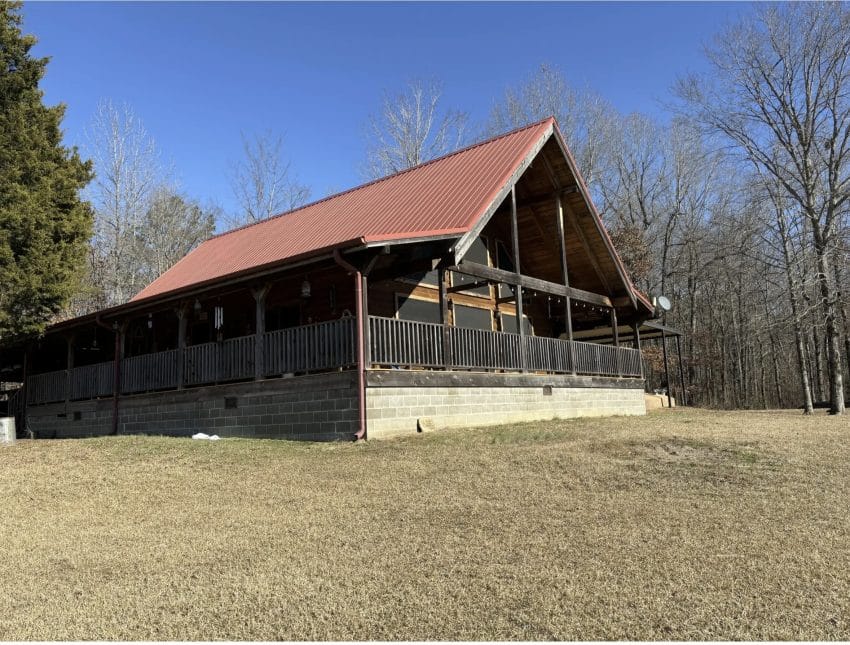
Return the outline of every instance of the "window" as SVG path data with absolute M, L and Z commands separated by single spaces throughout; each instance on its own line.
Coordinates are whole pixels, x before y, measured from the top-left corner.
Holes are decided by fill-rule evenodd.
M 463 260 L 487 266 L 489 266 L 489 255 L 486 238 L 480 235 L 471 245 Z M 452 284 L 456 286 L 466 284 L 473 284 L 480 279 L 453 272 L 452 277 Z M 464 290 L 465 293 L 489 297 L 490 293 L 489 285 L 486 285 L 478 287 Z
M 509 333 L 518 333 L 516 318 L 516 315 L 502 313 L 500 314 L 502 331 Z M 523 330 L 525 334 L 532 335 L 533 331 L 530 321 L 527 316 L 523 315 L 523 321 L 524 325 Z
M 433 323 L 440 323 L 440 306 L 438 302 L 418 299 L 400 294 L 396 294 L 396 303 L 397 319 Z
M 454 315 L 454 323 L 456 327 L 478 329 L 492 331 L 492 312 L 488 309 L 484 309 L 455 304 L 453 309 Z

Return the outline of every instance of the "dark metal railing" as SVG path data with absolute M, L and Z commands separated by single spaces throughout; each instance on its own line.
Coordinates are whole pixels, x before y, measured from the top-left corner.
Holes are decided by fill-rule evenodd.
M 637 377 L 641 376 L 641 357 L 636 349 L 464 328 L 369 316 L 369 363 L 373 365 L 501 371 L 519 371 Z M 262 335 L 263 369 L 259 370 L 255 363 L 257 337 L 252 335 L 186 347 L 183 356 L 183 375 L 179 373 L 179 350 L 171 350 L 120 359 L 121 394 L 130 394 L 250 379 L 258 376 L 271 377 L 291 373 L 307 373 L 355 366 L 357 358 L 356 324 L 352 317 L 337 320 L 268 332 Z M 113 396 L 114 362 L 108 362 L 29 376 L 27 384 L 27 402 L 31 405 Z
M 67 370 L 59 370 L 30 376 L 27 380 L 27 404 L 34 404 L 64 401 L 66 398 L 65 392 L 67 383 Z
M 114 360 L 91 365 L 73 368 L 71 378 L 71 400 L 82 400 L 113 395 L 114 379 Z
M 354 318 L 342 319 L 263 333 L 264 368 L 261 375 L 266 377 L 289 373 L 303 373 L 349 367 L 356 363 L 356 338 Z M 182 385 L 188 387 L 250 379 L 258 376 L 255 361 L 255 334 L 219 341 L 184 347 Z M 112 396 L 114 388 L 114 361 L 109 361 L 92 365 L 57 371 L 29 376 L 27 386 L 27 400 L 30 405 L 61 402 L 67 399 L 81 400 Z M 181 384 L 179 370 L 179 350 L 170 350 L 120 359 L 120 390 L 123 395 L 178 388 Z M 70 383 L 70 397 L 66 396 Z
M 384 366 L 437 367 L 510 371 L 523 370 L 523 348 L 526 371 L 553 373 L 573 373 L 590 375 L 641 377 L 641 361 L 639 352 L 635 349 L 590 343 L 482 330 L 443 326 L 439 324 L 409 321 L 374 316 L 370 317 L 371 363 Z M 449 347 L 446 353 L 444 339 L 448 339 Z
M 268 376 L 299 372 L 310 372 L 351 366 L 356 363 L 356 339 L 354 318 L 347 317 L 336 320 L 269 332 L 264 335 L 264 376 Z

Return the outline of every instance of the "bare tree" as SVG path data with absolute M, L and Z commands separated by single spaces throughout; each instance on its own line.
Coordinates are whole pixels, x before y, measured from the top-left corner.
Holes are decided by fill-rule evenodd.
M 105 100 L 99 104 L 89 132 L 89 153 L 94 161 L 96 177 L 87 195 L 95 209 L 95 231 L 92 243 L 91 276 L 100 295 L 99 300 L 107 305 L 120 304 L 130 299 L 142 286 L 135 259 L 137 237 L 152 195 L 163 174 L 157 147 L 132 109 L 126 105 L 118 106 Z
M 238 225 L 254 223 L 292 210 L 306 203 L 312 193 L 310 188 L 298 182 L 292 171 L 291 162 L 284 158 L 284 136 L 267 131 L 250 137 L 242 134 L 244 158 L 232 167 L 230 182 L 235 197 L 241 210 L 229 224 Z
M 839 221 L 850 197 L 850 52 L 850 10 L 841 3 L 790 3 L 757 6 L 754 15 L 725 30 L 707 52 L 713 68 L 711 76 L 689 76 L 679 80 L 675 90 L 690 111 L 713 132 L 719 133 L 741 150 L 745 158 L 780 184 L 789 199 L 799 206 L 810 231 L 826 335 L 831 414 L 844 413 L 843 379 L 838 312 L 838 292 L 833 279 Z
M 142 261 L 137 262 L 140 281 L 146 285 L 163 273 L 190 251 L 213 233 L 215 226 L 215 219 L 211 209 L 205 209 L 172 188 L 163 186 L 155 191 L 141 223 L 136 241 L 135 257 Z
M 597 93 L 589 89 L 578 89 L 570 85 L 562 72 L 554 66 L 542 64 L 537 71 L 519 86 L 507 88 L 503 99 L 494 105 L 485 129 L 488 134 L 495 135 L 551 116 L 555 117 L 568 145 L 575 156 L 580 170 L 586 182 L 593 188 L 602 169 L 609 136 L 609 128 L 616 118 L 616 113 L 609 103 Z
M 205 209 L 179 193 L 160 161 L 160 154 L 154 141 L 130 107 L 105 101 L 99 105 L 88 134 L 89 153 L 94 160 L 96 179 L 86 194 L 95 208 L 95 230 L 90 245 L 87 270 L 79 291 L 73 299 L 66 314 L 78 315 L 126 301 L 214 231 L 214 217 L 210 209 Z
M 371 178 L 376 178 L 404 170 L 455 150 L 462 145 L 468 117 L 466 113 L 455 110 L 443 110 L 439 107 L 443 87 L 436 81 L 411 80 L 403 93 L 395 95 L 384 94 L 381 113 L 370 117 L 369 132 L 370 144 L 365 172 Z

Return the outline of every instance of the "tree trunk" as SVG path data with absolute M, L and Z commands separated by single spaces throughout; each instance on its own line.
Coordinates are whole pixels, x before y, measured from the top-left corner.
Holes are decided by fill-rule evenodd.
M 813 409 L 812 397 L 809 380 L 809 373 L 806 363 L 806 355 L 801 324 L 798 285 L 793 274 L 791 250 L 783 212 L 778 211 L 776 217 L 782 241 L 786 278 L 788 284 L 789 298 L 791 306 L 797 356 L 804 402 L 804 414 L 813 414 Z
M 832 283 L 833 270 L 830 265 L 829 250 L 825 239 L 819 227 L 813 226 L 818 273 L 818 283 L 822 300 L 826 326 L 826 338 L 829 384 L 830 414 L 839 415 L 845 412 L 843 377 L 841 356 L 842 352 L 836 314 L 837 304 L 837 294 Z

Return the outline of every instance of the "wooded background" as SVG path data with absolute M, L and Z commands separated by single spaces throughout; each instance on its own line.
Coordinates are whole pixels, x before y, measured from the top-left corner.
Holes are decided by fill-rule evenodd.
M 384 94 L 368 124 L 362 170 L 366 179 L 405 169 L 479 139 L 555 115 L 618 249 L 639 288 L 650 295 L 666 295 L 674 305 L 663 322 L 684 331 L 683 349 L 689 404 L 726 408 L 804 407 L 825 401 L 833 413 L 843 413 L 847 387 L 844 371 L 850 362 L 850 307 L 846 290 L 850 270 L 850 13 L 845 3 L 759 4 L 705 47 L 710 73 L 677 79 L 666 102 L 670 118 L 665 122 L 641 113 L 621 113 L 590 87 L 575 87 L 554 64 L 543 64 L 525 80 L 509 86 L 484 123 L 473 124 L 462 107 L 443 105 L 439 79 L 413 80 L 398 92 Z M 219 227 L 253 222 L 301 205 L 311 197 L 311 188 L 297 181 L 297 160 L 287 159 L 284 138 L 276 132 L 243 133 L 244 158 L 233 163 L 229 177 L 238 211 L 230 213 L 182 193 L 174 179 L 176 172 L 162 163 L 159 149 L 129 106 L 103 102 L 94 116 L 84 154 L 92 158 L 95 178 L 81 193 L 93 209 L 93 231 L 79 279 L 74 280 L 73 298 L 55 298 L 38 310 L 44 323 L 124 302 Z M 19 61 L 0 70 L 0 80 L 14 88 L 33 38 L 19 35 L 18 5 L 2 3 L 6 51 L 20 51 Z M 648 346 L 645 358 L 657 367 L 660 353 Z M 25 253 L 18 251 L 16 275 L 24 275 Z M 0 300 L 0 318 L 18 305 Z M 19 188 L 19 176 L 7 172 L 3 178 Z M 3 192 L 5 203 L 14 205 L 12 188 Z M 8 222 L 0 222 L 1 242 Z

